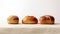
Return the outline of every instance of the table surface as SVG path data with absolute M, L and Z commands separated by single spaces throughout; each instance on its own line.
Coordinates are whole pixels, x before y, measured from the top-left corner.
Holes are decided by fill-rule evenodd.
M 56 23 L 52 25 L 44 24 L 0 24 L 0 34 L 60 34 L 60 23 Z
M 44 28 L 56 28 L 60 27 L 60 23 L 56 23 L 54 24 L 0 24 L 0 28 L 39 28 L 37 27 Z

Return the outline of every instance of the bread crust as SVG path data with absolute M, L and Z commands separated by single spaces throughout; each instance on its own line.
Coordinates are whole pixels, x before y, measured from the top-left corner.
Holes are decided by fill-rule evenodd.
M 23 24 L 37 24 L 38 22 L 37 18 L 33 16 L 25 16 L 22 21 Z
M 40 24 L 54 24 L 55 20 L 53 16 L 47 15 L 43 15 L 45 16 L 41 16 L 39 20 Z
M 7 18 L 8 24 L 18 24 L 19 22 L 19 18 L 18 17 L 13 15 L 14 16 L 10 16 Z

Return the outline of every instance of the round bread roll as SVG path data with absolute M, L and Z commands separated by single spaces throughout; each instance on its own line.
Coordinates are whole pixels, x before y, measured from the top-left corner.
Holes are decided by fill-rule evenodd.
M 7 20 L 8 22 L 8 24 L 18 24 L 19 22 L 19 18 L 16 16 L 9 16 Z
M 25 16 L 22 21 L 23 24 L 37 24 L 38 22 L 37 18 L 33 16 Z
M 49 15 L 45 15 L 45 16 L 40 17 L 39 22 L 42 24 L 54 24 L 55 19 L 54 18 L 54 17 Z

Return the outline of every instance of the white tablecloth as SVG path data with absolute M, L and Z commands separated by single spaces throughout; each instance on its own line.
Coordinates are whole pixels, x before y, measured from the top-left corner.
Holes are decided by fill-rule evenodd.
M 16 25 L 10 24 L 0 24 L 0 34 L 60 34 L 60 24 L 49 25 L 39 24 L 14 24 Z

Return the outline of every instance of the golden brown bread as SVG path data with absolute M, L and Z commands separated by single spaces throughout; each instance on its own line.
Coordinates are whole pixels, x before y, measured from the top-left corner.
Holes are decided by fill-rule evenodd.
M 25 16 L 22 21 L 23 24 L 37 24 L 38 22 L 37 18 L 33 16 Z
M 40 16 L 39 23 L 44 24 L 54 24 L 55 19 L 54 18 L 54 17 L 49 15 L 45 15 L 41 17 Z
M 10 16 L 7 18 L 8 24 L 18 24 L 19 22 L 19 18 L 16 16 Z

